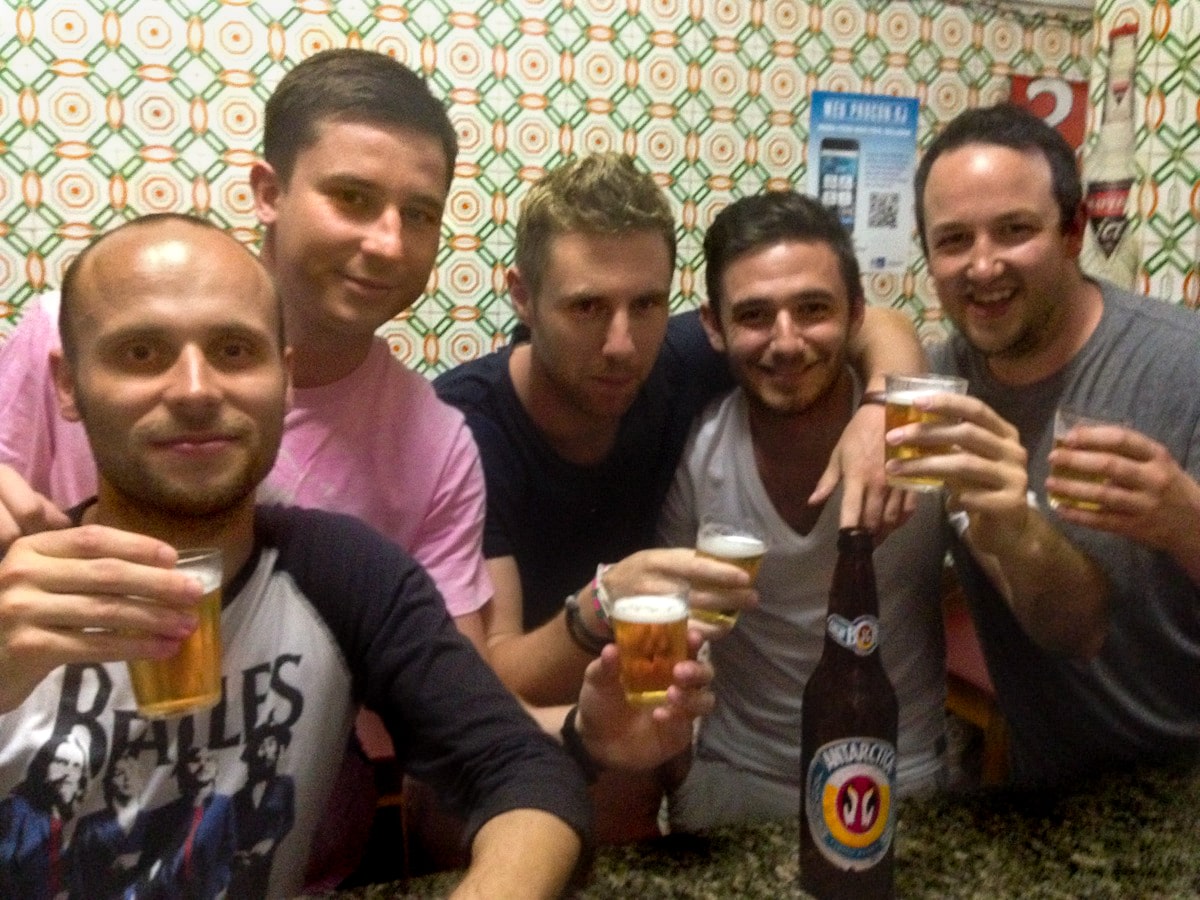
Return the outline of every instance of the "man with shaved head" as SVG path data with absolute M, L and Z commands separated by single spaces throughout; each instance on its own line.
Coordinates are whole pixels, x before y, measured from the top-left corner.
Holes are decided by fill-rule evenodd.
M 273 853 L 264 897 L 300 893 L 312 836 L 344 753 L 359 701 L 380 713 L 408 769 L 435 786 L 449 806 L 466 817 L 472 860 L 460 889 L 464 896 L 558 896 L 574 866 L 591 817 L 581 774 L 552 739 L 537 728 L 453 624 L 431 579 L 411 557 L 351 517 L 256 502 L 255 491 L 278 451 L 290 385 L 278 297 L 264 268 L 235 239 L 196 219 L 170 214 L 137 220 L 99 238 L 72 265 L 65 276 L 60 323 L 63 349 L 51 359 L 62 415 L 83 422 L 98 467 L 98 494 L 69 512 L 73 526 L 20 537 L 0 564 L 0 797 L 17 796 L 43 749 L 74 729 L 89 734 L 92 759 L 135 758 L 138 807 L 152 820 L 170 820 L 180 797 L 170 774 L 200 758 L 212 772 L 211 796 L 233 798 L 248 780 L 244 746 L 270 722 L 289 728 L 292 743 L 276 774 L 293 781 L 295 814 Z M 225 558 L 221 700 L 210 710 L 150 721 L 137 712 L 125 660 L 170 657 L 196 626 L 200 586 L 172 568 L 180 549 L 218 547 Z M 233 826 L 206 828 L 207 812 L 176 827 L 155 829 L 152 859 L 171 862 L 125 871 L 126 882 L 178 895 L 209 896 L 212 873 L 234 869 Z M 68 847 L 49 830 L 24 859 L 72 861 Z M 99 778 L 92 780 L 75 808 L 80 816 L 107 808 Z M 86 877 L 53 869 L 48 877 Z M 54 896 L 53 883 L 31 896 Z

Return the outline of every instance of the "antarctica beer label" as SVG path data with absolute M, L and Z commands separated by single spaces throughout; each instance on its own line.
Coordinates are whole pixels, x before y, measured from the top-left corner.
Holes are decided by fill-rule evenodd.
M 866 615 L 860 616 L 851 621 L 837 614 L 832 614 L 827 617 L 827 633 L 836 643 L 860 656 L 868 656 L 877 648 L 879 640 L 879 623 L 875 616 Z
M 806 780 L 806 812 L 811 835 L 819 851 L 833 865 L 846 871 L 861 871 L 871 868 L 885 856 L 892 843 L 894 824 L 892 791 L 896 772 L 896 750 L 891 743 L 871 737 L 848 737 L 829 742 L 818 749 L 810 764 Z

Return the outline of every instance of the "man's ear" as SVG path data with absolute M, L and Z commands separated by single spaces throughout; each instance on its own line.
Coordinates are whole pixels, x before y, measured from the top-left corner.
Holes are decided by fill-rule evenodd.
M 283 191 L 283 186 L 274 168 L 266 162 L 258 161 L 252 165 L 250 173 L 250 184 L 253 192 L 256 214 L 260 222 L 265 226 L 273 225 L 278 217 L 277 206 L 278 200 Z
M 61 349 L 55 349 L 50 352 L 49 363 L 59 405 L 61 415 L 66 421 L 79 422 L 82 418 L 79 412 L 76 400 L 74 374 Z
M 860 295 L 856 298 L 851 300 L 849 311 L 849 337 L 854 338 L 860 330 L 863 324 L 865 317 L 866 300 L 864 295 Z
M 726 344 L 721 323 L 719 319 L 719 314 L 709 301 L 700 307 L 700 319 L 711 345 L 717 352 L 722 353 L 726 352 Z
M 1069 257 L 1073 259 L 1078 259 L 1081 253 L 1087 225 L 1087 217 L 1086 208 L 1082 203 L 1077 209 L 1071 221 L 1065 224 L 1063 229 Z
M 523 324 L 529 325 L 532 301 L 527 284 L 518 267 L 512 265 L 506 273 L 506 282 L 514 311 Z
M 284 347 L 282 359 L 286 380 L 285 409 L 292 410 L 294 399 L 294 356 L 292 347 L 290 345 Z

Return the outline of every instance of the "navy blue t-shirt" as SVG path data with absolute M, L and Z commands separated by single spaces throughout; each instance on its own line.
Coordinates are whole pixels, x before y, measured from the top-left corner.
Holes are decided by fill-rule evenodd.
M 433 384 L 441 399 L 461 409 L 480 449 L 487 490 L 487 516 L 483 549 L 487 558 L 514 556 L 519 569 L 524 599 L 524 626 L 528 631 L 557 615 L 565 597 L 591 579 L 598 563 L 615 561 L 652 545 L 659 512 L 694 419 L 710 399 L 733 385 L 725 359 L 711 348 L 695 311 L 672 316 L 656 365 L 622 421 L 612 452 L 597 465 L 579 466 L 564 460 L 549 446 L 519 401 L 508 370 L 511 345 L 441 375 Z

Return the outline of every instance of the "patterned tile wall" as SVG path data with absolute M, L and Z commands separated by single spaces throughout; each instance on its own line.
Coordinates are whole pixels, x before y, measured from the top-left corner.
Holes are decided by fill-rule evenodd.
M 768 185 L 804 185 L 809 92 L 818 88 L 915 96 L 922 101 L 921 141 L 961 109 L 1005 97 L 1011 72 L 1087 79 L 1095 29 L 1091 17 L 1001 10 L 996 4 L 854 0 L 421 0 L 405 3 L 330 0 L 118 0 L 5 0 L 0 9 L 0 340 L 35 292 L 58 283 L 63 266 L 89 236 L 125 218 L 155 210 L 200 210 L 252 242 L 257 232 L 246 177 L 256 148 L 263 102 L 284 72 L 298 59 L 329 46 L 358 45 L 393 54 L 425 74 L 449 105 L 463 148 L 444 226 L 445 242 L 425 300 L 384 330 L 396 354 L 429 375 L 501 343 L 513 317 L 502 287 L 517 208 L 526 185 L 569 153 L 612 148 L 636 153 L 669 191 L 680 217 L 680 270 L 673 301 L 679 309 L 699 302 L 702 232 L 719 207 Z M 1174 121 L 1186 118 L 1189 146 L 1195 147 L 1196 65 L 1183 74 L 1139 69 L 1139 89 L 1162 88 L 1162 122 L 1147 130 L 1166 188 L 1158 203 L 1176 220 L 1196 216 L 1195 162 L 1183 166 Z M 941 325 L 914 241 L 906 273 L 874 276 L 867 288 L 872 303 L 901 305 L 930 334 Z M 1151 278 L 1174 278 L 1187 251 L 1170 222 L 1148 244 Z M 1195 38 L 1179 39 L 1169 30 L 1142 49 L 1155 61 L 1195 59 Z M 1146 3 L 1145 17 L 1158 21 L 1194 4 Z
M 1140 176 L 1138 241 L 1141 265 L 1140 289 L 1147 293 L 1194 308 L 1200 306 L 1200 78 L 1200 0 L 1100 0 L 1096 10 L 1097 46 L 1095 73 L 1091 86 L 1094 105 L 1103 95 L 1103 73 L 1107 67 L 1107 49 L 1104 36 L 1119 24 L 1138 23 L 1138 54 L 1135 78 L 1135 112 L 1138 120 L 1136 161 Z

